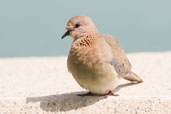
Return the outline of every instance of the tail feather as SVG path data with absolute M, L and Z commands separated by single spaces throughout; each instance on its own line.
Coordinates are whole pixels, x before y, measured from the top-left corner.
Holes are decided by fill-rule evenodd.
M 127 80 L 131 81 L 135 81 L 139 83 L 142 83 L 143 81 L 139 76 L 132 72 L 130 73 L 129 73 L 123 76 L 122 77 Z

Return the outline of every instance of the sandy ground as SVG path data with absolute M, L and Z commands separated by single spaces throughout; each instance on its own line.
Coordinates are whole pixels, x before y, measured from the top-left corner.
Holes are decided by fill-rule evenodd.
M 58 113 L 86 113 L 90 112 L 90 109 L 94 113 L 112 113 L 116 111 L 118 113 L 136 113 L 137 110 L 140 113 L 151 112 L 158 113 L 159 111 L 165 113 L 171 113 L 171 52 L 159 52 L 157 53 L 142 53 L 128 54 L 128 57 L 131 62 L 133 67 L 133 71 L 139 75 L 144 81 L 143 83 L 139 84 L 130 84 L 130 82 L 123 79 L 121 79 L 118 88 L 114 91 L 120 96 L 116 97 L 111 96 L 109 97 L 102 97 L 97 96 L 93 97 L 80 97 L 75 95 L 82 93 L 84 93 L 87 91 L 80 87 L 68 72 L 66 65 L 66 57 L 37 57 L 15 58 L 1 58 L 0 61 L 0 102 L 0 112 L 9 112 L 15 110 L 19 112 L 28 112 L 30 110 L 45 113 L 45 112 Z M 153 109 L 153 105 L 155 105 Z

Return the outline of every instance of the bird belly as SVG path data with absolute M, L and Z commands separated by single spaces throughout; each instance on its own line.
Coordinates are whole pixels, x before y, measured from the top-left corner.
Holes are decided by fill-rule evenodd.
M 95 64 L 95 66 L 91 68 L 87 68 L 87 66 L 82 64 L 76 64 L 71 66 L 73 67 L 70 70 L 74 78 L 80 86 L 84 88 L 89 90 L 91 92 L 95 94 L 105 94 L 109 92 L 111 90 L 115 89 L 117 85 L 117 74 L 113 67 L 112 66 L 108 64 L 108 65 L 105 64 L 101 65 L 103 64 L 96 66 Z

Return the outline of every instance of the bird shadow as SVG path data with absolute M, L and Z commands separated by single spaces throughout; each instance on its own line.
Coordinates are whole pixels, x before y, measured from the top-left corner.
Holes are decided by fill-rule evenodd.
M 49 112 L 53 112 L 66 111 L 74 110 L 85 107 L 89 106 L 101 100 L 106 98 L 106 96 L 87 96 L 81 97 L 83 96 L 78 96 L 78 94 L 85 94 L 86 92 L 87 91 L 83 91 L 79 92 L 76 92 L 68 93 L 53 95 L 46 96 L 34 97 L 27 97 L 26 102 L 26 103 L 35 102 L 40 102 L 40 108 L 45 111 Z
M 106 96 L 78 96 L 78 94 L 85 94 L 86 92 L 87 91 L 83 91 L 79 92 L 74 92 L 61 94 L 45 96 L 33 97 L 27 97 L 26 99 L 26 103 L 29 103 L 40 102 L 40 108 L 45 111 L 50 112 L 68 111 L 75 110 L 92 105 L 97 102 L 103 99 L 105 99 L 108 97 Z M 135 83 L 126 83 L 128 84 L 123 84 L 119 85 L 115 90 L 112 91 L 116 92 L 123 88 L 128 86 L 135 85 Z

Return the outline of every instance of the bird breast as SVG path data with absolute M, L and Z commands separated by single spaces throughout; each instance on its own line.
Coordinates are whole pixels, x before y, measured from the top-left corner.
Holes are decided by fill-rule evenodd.
M 106 43 L 104 39 L 98 38 L 99 39 L 88 37 L 86 37 L 81 39 L 81 38 L 73 42 L 70 51 L 68 58 L 68 68 L 69 72 L 71 70 L 73 66 L 82 66 L 86 69 L 94 69 L 95 67 L 95 65 L 99 65 L 109 63 L 112 58 L 111 50 L 110 46 Z
M 97 93 L 106 93 L 106 91 L 113 89 L 116 85 L 116 79 L 113 77 L 117 74 L 116 73 L 113 67 L 110 63 L 110 61 L 112 57 L 111 52 L 109 47 L 103 39 L 102 40 L 98 39 L 90 46 L 80 46 L 80 44 L 78 44 L 85 40 L 83 40 L 79 42 L 74 42 L 73 43 L 68 57 L 67 64 L 69 72 L 73 75 L 74 79 L 78 82 L 80 86 L 89 90 L 92 92 Z M 104 45 L 101 44 L 103 43 Z

